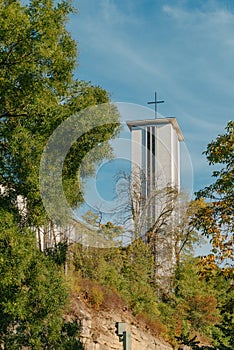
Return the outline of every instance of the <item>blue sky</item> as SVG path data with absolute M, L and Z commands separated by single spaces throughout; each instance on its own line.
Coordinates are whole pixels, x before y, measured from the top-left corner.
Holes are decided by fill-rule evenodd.
M 154 97 L 154 90 L 158 92 L 158 98 L 165 100 L 165 104 L 160 104 L 158 108 L 160 113 L 164 116 L 176 117 L 182 130 L 191 156 L 194 172 L 194 189 L 198 190 L 211 182 L 211 170 L 202 154 L 209 142 L 223 132 L 228 120 L 233 119 L 234 109 L 234 66 L 234 1 L 199 1 L 183 0 L 179 1 L 149 0 L 127 0 L 123 1 L 113 0 L 77 0 L 74 5 L 78 8 L 79 13 L 72 16 L 68 28 L 78 43 L 79 55 L 79 65 L 76 72 L 78 78 L 97 84 L 109 91 L 113 102 L 128 102 L 146 106 Z

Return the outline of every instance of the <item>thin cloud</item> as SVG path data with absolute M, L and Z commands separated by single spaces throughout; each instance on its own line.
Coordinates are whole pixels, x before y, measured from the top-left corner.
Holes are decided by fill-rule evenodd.
M 115 101 L 125 101 L 139 103 L 146 103 L 156 89 L 166 102 L 159 108 L 162 114 L 177 117 L 190 148 L 193 160 L 199 172 L 203 166 L 198 165 L 201 158 L 201 152 L 205 149 L 205 145 L 223 131 L 228 120 L 233 119 L 233 95 L 234 87 L 233 72 L 234 50 L 234 15 L 231 9 L 227 7 L 223 1 L 172 1 L 167 6 L 164 0 L 154 2 L 150 0 L 144 2 L 129 0 L 122 2 L 115 0 L 101 0 L 98 5 L 95 0 L 79 0 L 79 16 L 72 17 L 71 30 L 79 42 L 80 58 L 80 67 L 77 72 L 82 78 L 101 85 L 113 94 Z
M 100 13 L 102 18 L 109 24 L 111 24 L 111 26 L 116 25 L 127 25 L 136 23 L 136 21 L 133 16 L 131 16 L 128 14 L 120 10 L 118 6 L 119 3 L 114 2 L 116 1 L 110 0 L 102 0 L 100 3 L 100 9 L 101 9 Z

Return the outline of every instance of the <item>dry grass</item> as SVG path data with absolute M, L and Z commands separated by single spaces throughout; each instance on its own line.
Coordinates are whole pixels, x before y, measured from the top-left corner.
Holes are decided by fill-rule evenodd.
M 76 273 L 70 280 L 69 284 L 70 288 L 71 295 L 75 295 L 80 297 L 83 300 L 91 305 L 97 310 L 101 309 L 105 310 L 120 309 L 118 310 L 124 309 L 124 303 L 121 298 L 117 291 L 113 288 L 108 288 L 99 284 L 98 282 L 83 278 L 79 277 Z
M 136 317 L 137 321 L 147 330 L 149 330 L 151 334 L 155 335 L 155 336 L 164 338 L 166 333 L 167 333 L 167 328 L 161 321 L 157 319 L 153 319 L 149 317 L 146 313 L 142 313 L 137 316 Z

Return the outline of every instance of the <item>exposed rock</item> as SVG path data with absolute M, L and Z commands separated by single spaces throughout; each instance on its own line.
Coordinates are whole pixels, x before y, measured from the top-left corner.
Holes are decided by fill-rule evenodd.
M 82 327 L 81 338 L 85 346 L 85 350 L 123 350 L 123 343 L 119 341 L 119 337 L 115 333 L 116 330 L 115 325 L 116 322 L 125 322 L 127 327 L 127 331 L 131 333 L 131 340 L 132 346 L 131 350 L 171 350 L 172 347 L 161 339 L 154 336 L 141 325 L 128 311 L 120 310 L 96 310 L 90 307 L 88 303 L 80 299 L 73 300 L 73 306 L 72 308 L 74 315 L 78 316 L 81 321 Z

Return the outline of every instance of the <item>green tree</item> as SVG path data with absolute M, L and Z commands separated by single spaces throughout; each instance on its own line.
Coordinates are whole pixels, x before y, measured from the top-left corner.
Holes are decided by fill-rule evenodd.
M 56 127 L 70 116 L 92 105 L 97 105 L 101 103 L 108 103 L 109 99 L 107 92 L 99 87 L 74 79 L 74 70 L 76 66 L 77 52 L 76 44 L 66 29 L 66 24 L 69 14 L 74 11 L 70 1 L 66 0 L 59 2 L 51 0 L 31 0 L 24 7 L 19 0 L 0 0 L 0 65 L 1 69 L 0 84 L 0 126 L 1 130 L 0 143 L 0 183 L 5 189 L 4 196 L 13 202 L 19 195 L 26 200 L 27 211 L 25 215 L 25 221 L 31 225 L 40 225 L 45 217 L 39 190 L 39 168 L 41 156 L 48 139 Z M 69 203 L 75 207 L 82 198 L 82 188 L 77 176 L 78 169 L 85 156 L 90 153 L 84 173 L 92 174 L 94 161 L 111 156 L 111 148 L 107 142 L 100 146 L 103 141 L 108 141 L 115 133 L 118 120 L 117 114 L 111 113 L 102 117 L 105 121 L 104 126 L 90 130 L 74 143 L 67 156 L 63 166 L 63 184 Z M 86 119 L 85 124 L 92 126 L 93 120 Z M 95 158 L 91 151 L 96 145 Z M 95 114 L 92 118 L 97 118 L 101 116 Z
M 26 346 L 32 349 L 58 349 L 57 344 L 62 343 L 68 325 L 63 320 L 63 314 L 67 299 L 67 292 L 61 274 L 52 262 L 43 255 L 37 248 L 34 233 L 27 229 L 20 229 L 15 219 L 14 213 L 1 209 L 0 212 L 0 273 L 1 277 L 0 282 L 0 346 L 4 349 L 20 349 Z M 74 331 L 74 336 L 67 339 L 75 343 L 78 333 Z M 66 347 L 59 347 L 63 349 Z
M 130 307 L 135 315 L 145 313 L 153 317 L 160 315 L 157 308 L 157 300 L 155 283 L 154 276 L 154 261 L 149 245 L 140 238 L 138 238 L 123 250 L 123 265 L 121 271 L 121 273 L 124 277 L 126 285 L 124 290 L 122 291 L 122 295 L 125 295 L 126 299 L 129 303 Z
M 200 230 L 205 236 L 209 237 L 213 247 L 213 255 L 221 262 L 227 261 L 225 262 L 233 261 L 234 256 L 233 251 L 234 216 L 234 132 L 234 121 L 230 121 L 227 125 L 225 133 L 219 136 L 207 146 L 207 150 L 205 152 L 209 165 L 220 165 L 221 169 L 213 171 L 214 183 L 197 192 L 197 198 L 204 198 L 205 202 L 195 217 L 194 224 L 196 228 Z
M 224 275 L 222 269 L 216 265 L 217 268 L 205 269 L 201 258 L 199 259 L 196 258 L 189 261 L 184 261 L 177 272 L 175 286 L 176 308 L 179 310 L 181 326 L 176 334 L 180 334 L 177 338 L 180 342 L 194 349 L 213 349 L 228 350 L 233 348 L 234 343 L 233 322 L 234 322 L 233 307 L 234 290 L 233 286 L 232 279 Z M 208 335 L 209 342 L 213 345 L 209 347 L 203 347 L 196 345 L 200 342 L 195 340 L 195 333 Z
M 74 79 L 74 74 L 77 58 L 77 47 L 66 28 L 68 17 L 74 10 L 70 1 L 30 0 L 24 6 L 20 0 L 0 0 L 0 131 L 0 182 L 1 186 L 0 239 L 0 347 L 6 349 L 20 349 L 24 346 L 34 349 L 82 349 L 83 347 L 79 340 L 79 330 L 76 324 L 64 322 L 62 316 L 67 298 L 67 293 L 61 276 L 52 260 L 59 265 L 63 263 L 65 253 L 59 249 L 48 258 L 37 249 L 34 234 L 28 227 L 39 227 L 43 224 L 51 228 L 50 224 L 41 200 L 39 184 L 39 172 L 41 156 L 49 138 L 55 129 L 72 115 L 81 111 L 87 107 L 106 103 L 110 111 L 109 115 L 94 112 L 91 118 L 82 121 L 88 131 L 73 144 L 63 164 L 63 185 L 69 205 L 76 206 L 82 199 L 81 176 L 93 174 L 95 162 L 112 155 L 108 140 L 115 135 L 118 129 L 118 115 L 110 104 L 107 92 L 98 86 Z M 102 118 L 103 126 L 92 128 L 95 118 Z
M 233 309 L 234 301 L 234 289 L 232 284 L 228 290 L 226 291 L 224 300 L 221 299 L 219 306 L 219 308 L 221 316 L 221 322 L 216 327 L 218 330 L 218 332 L 213 332 L 213 337 L 220 348 L 220 349 L 229 350 L 233 349 L 234 345 L 234 307 Z
M 233 309 L 234 301 L 234 286 L 232 277 L 225 276 L 223 269 L 217 268 L 216 273 L 213 272 L 213 274 L 207 282 L 212 284 L 217 296 L 218 304 L 217 308 L 218 308 L 220 315 L 220 321 L 215 326 L 212 333 L 212 336 L 214 340 L 214 344 L 218 349 L 225 350 L 230 350 L 234 348 L 234 307 Z
M 183 262 L 177 270 L 175 282 L 175 293 L 177 305 L 177 309 L 188 324 L 191 330 L 194 330 L 209 333 L 210 327 L 219 321 L 219 313 L 217 307 L 217 297 L 214 286 L 199 275 L 199 260 L 194 258 Z

